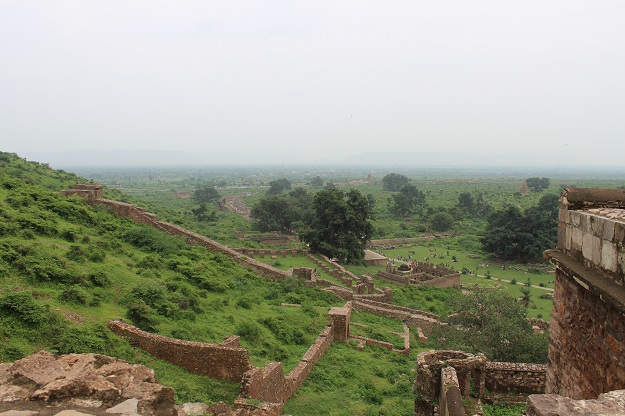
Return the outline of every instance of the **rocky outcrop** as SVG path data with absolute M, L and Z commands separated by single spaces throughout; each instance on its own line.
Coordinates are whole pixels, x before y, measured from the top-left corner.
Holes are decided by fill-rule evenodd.
M 74 354 L 55 356 L 46 351 L 42 351 L 10 364 L 0 364 L 0 402 L 9 403 L 19 406 L 21 402 L 40 403 L 42 406 L 52 404 L 59 406 L 72 405 L 97 409 L 107 409 L 123 403 L 128 407 L 135 402 L 128 399 L 135 399 L 136 414 L 166 416 L 174 415 L 174 389 L 157 383 L 153 371 L 142 365 L 133 365 L 121 360 L 98 354 Z

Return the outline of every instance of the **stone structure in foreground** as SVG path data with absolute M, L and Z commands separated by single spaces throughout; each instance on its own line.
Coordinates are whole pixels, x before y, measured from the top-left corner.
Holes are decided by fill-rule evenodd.
M 539 366 L 521 364 L 501 367 L 501 363 L 486 363 L 478 356 L 452 351 L 436 351 L 420 354 L 417 369 L 415 414 L 422 415 L 438 414 L 448 416 L 465 416 L 465 408 L 459 404 L 468 396 L 468 379 L 473 379 L 474 394 L 486 400 L 484 391 L 498 390 L 502 387 L 504 392 L 532 393 L 532 389 L 544 389 L 545 394 L 529 394 L 525 415 L 531 416 L 598 415 L 625 415 L 625 189 L 566 189 L 561 193 L 558 229 L 558 249 L 545 251 L 545 258 L 556 266 L 554 303 L 550 325 L 550 342 L 548 364 L 543 374 Z
M 625 258 L 625 189 L 564 189 L 560 199 L 558 250 L 546 250 L 545 255 L 556 267 L 556 277 L 553 308 L 550 329 L 549 363 L 547 373 L 546 392 L 560 395 L 575 399 L 597 399 L 600 394 L 625 388 L 625 290 L 624 286 Z

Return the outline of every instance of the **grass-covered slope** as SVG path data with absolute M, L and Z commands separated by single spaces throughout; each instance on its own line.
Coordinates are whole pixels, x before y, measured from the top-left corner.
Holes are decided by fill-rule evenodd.
M 264 365 L 271 361 L 282 361 L 287 371 L 296 364 L 324 325 L 328 306 L 342 304 L 330 294 L 305 287 L 295 279 L 279 283 L 266 281 L 242 268 L 223 255 L 210 252 L 144 226 L 138 226 L 101 208 L 86 206 L 80 198 L 63 198 L 58 191 L 84 180 L 73 175 L 53 170 L 44 165 L 25 161 L 12 154 L 0 153 L 0 359 L 4 362 L 15 360 L 43 348 L 59 353 L 82 352 L 102 353 L 155 367 L 165 385 L 169 380 L 179 395 L 179 400 L 230 400 L 237 394 L 237 386 L 208 380 L 193 382 L 178 369 L 151 359 L 108 331 L 104 325 L 112 318 L 124 318 L 144 329 L 167 336 L 198 341 L 218 342 L 233 334 L 241 335 L 243 345 L 249 348 L 253 364 Z M 282 308 L 280 303 L 302 303 L 302 308 Z

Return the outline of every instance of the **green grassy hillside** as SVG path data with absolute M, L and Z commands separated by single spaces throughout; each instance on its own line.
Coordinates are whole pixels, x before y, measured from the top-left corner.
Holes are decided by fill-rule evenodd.
M 163 383 L 172 385 L 179 393 L 179 400 L 196 401 L 232 400 L 238 393 L 238 386 L 200 378 L 199 385 L 181 370 L 145 355 L 108 331 L 105 326 L 109 319 L 123 318 L 144 329 L 167 336 L 197 341 L 218 342 L 233 334 L 239 334 L 245 347 L 249 348 L 253 364 L 263 366 L 272 361 L 282 361 L 287 371 L 295 365 L 325 324 L 325 316 L 330 306 L 343 304 L 331 294 L 305 287 L 294 279 L 279 283 L 266 281 L 240 267 L 225 256 L 184 244 L 181 240 L 120 218 L 102 208 L 86 206 L 80 198 L 63 198 L 58 191 L 84 179 L 3 153 L 0 157 L 0 357 L 3 362 L 15 360 L 43 348 L 60 353 L 83 352 L 102 353 L 155 367 Z M 301 303 L 303 308 L 283 308 L 280 303 Z

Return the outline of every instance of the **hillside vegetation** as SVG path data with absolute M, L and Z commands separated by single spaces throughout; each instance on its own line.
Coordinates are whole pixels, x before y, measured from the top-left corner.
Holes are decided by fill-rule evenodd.
M 151 359 L 108 331 L 105 325 L 110 319 L 123 318 L 144 329 L 168 336 L 196 341 L 219 342 L 233 334 L 239 334 L 245 347 L 249 348 L 253 364 L 264 365 L 271 361 L 282 361 L 288 371 L 300 358 L 325 324 L 325 316 L 330 306 L 343 304 L 333 295 L 305 287 L 294 279 L 279 283 L 266 281 L 240 267 L 225 256 L 184 244 L 181 240 L 120 218 L 102 208 L 86 206 L 80 198 L 64 198 L 58 191 L 84 179 L 62 172 L 54 171 L 41 164 L 26 162 L 11 154 L 2 154 L 2 170 L 0 175 L 0 357 L 3 362 L 15 360 L 43 348 L 59 353 L 86 352 L 102 353 L 133 361 L 147 362 L 150 366 L 162 369 L 161 382 L 172 382 L 182 400 L 231 400 L 238 394 L 236 385 L 209 380 L 213 386 L 198 397 L 195 393 L 184 393 L 201 388 L 183 385 L 189 380 L 181 380 L 178 369 Z M 283 308 L 280 303 L 301 303 L 303 308 Z

